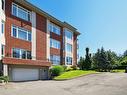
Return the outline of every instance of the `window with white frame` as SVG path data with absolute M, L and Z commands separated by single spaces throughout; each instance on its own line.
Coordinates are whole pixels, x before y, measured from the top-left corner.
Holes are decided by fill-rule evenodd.
M 72 45 L 67 43 L 66 46 L 66 52 L 70 52 L 71 54 L 72 50 Z
M 29 51 L 22 49 L 17 48 L 13 48 L 12 50 L 12 54 L 13 58 L 26 59 L 31 59 L 32 58 L 31 55 L 31 51 Z
M 73 34 L 70 30 L 66 29 L 65 30 L 65 37 L 67 37 L 67 38 L 72 40 L 73 36 Z
M 60 49 L 60 41 L 58 41 L 54 39 L 50 38 L 50 47 L 58 49 Z
M 3 20 L 1 23 L 1 33 L 3 34 L 5 30 L 5 24 Z
M 60 56 L 56 55 L 50 55 L 50 61 L 51 61 L 53 65 L 60 65 Z
M 59 35 L 61 34 L 60 31 L 60 27 L 52 23 L 50 23 L 49 26 L 49 31 Z
M 25 29 L 14 25 L 12 25 L 12 36 L 23 40 L 30 41 L 31 41 L 31 31 Z
M 5 51 L 5 45 L 2 44 L 1 47 L 1 56 L 4 57 Z
M 5 10 L 5 0 L 1 0 L 2 6 L 2 10 Z
M 77 54 L 77 59 L 79 59 L 79 54 Z
M 67 55 L 66 60 L 66 64 L 68 65 L 72 65 L 72 57 L 68 57 Z
M 13 3 L 12 6 L 12 15 L 13 15 L 22 19 L 23 19 L 27 21 L 31 21 L 31 12 L 24 8 L 18 5 Z

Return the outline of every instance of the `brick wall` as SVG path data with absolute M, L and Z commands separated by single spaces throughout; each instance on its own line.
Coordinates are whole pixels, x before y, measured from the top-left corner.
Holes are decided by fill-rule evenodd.
M 47 25 L 46 27 L 47 23 L 46 20 L 47 22 L 46 18 L 43 17 L 37 14 L 36 17 L 37 22 L 36 25 L 36 56 L 38 60 L 46 60 L 46 49 L 47 51 L 46 45 L 47 47 L 46 42 L 46 29 Z
M 11 28 L 12 24 L 16 25 L 17 26 L 22 27 L 26 29 L 30 30 L 32 29 L 32 25 L 31 22 L 29 22 L 14 16 L 11 14 L 12 8 L 11 9 L 12 2 L 15 0 L 6 0 L 6 2 L 7 2 L 5 7 L 6 9 L 5 8 L 6 12 L 5 10 L 6 17 L 5 32 L 6 45 L 5 48 L 5 55 L 11 55 L 11 49 L 15 47 L 16 48 L 21 48 L 26 50 L 30 50 L 31 52 L 32 45 L 31 47 L 32 43 L 27 41 L 22 40 L 12 37 L 11 36 Z M 46 60 L 46 49 L 47 51 L 46 39 L 47 19 L 41 15 L 37 14 L 36 17 L 36 59 L 39 60 Z M 60 36 L 56 34 L 51 32 L 51 36 L 50 37 L 56 40 L 60 41 L 61 45 L 61 49 L 57 49 L 53 48 L 50 49 L 50 54 L 60 55 L 61 57 L 61 64 L 65 64 L 64 62 L 65 52 L 63 46 L 64 48 L 63 44 L 64 46 L 63 39 L 63 30 L 64 32 L 63 28 L 65 28 L 58 25 L 61 29 L 61 34 Z M 74 58 L 73 61 L 75 65 L 77 62 L 77 36 L 78 35 L 74 34 L 74 46 L 73 50 L 74 48 L 73 57 Z M 22 6 L 27 9 L 27 7 L 25 7 L 22 5 L 20 6 Z M 57 25 L 55 22 L 51 22 L 53 23 Z
M 74 34 L 74 37 L 73 44 L 74 42 L 73 46 L 73 50 L 74 48 L 73 53 L 73 64 L 76 65 L 77 65 L 77 36 L 78 35 Z
M 13 0 L 6 0 L 7 4 L 6 2 L 5 10 L 7 10 L 5 12 L 6 16 L 5 31 L 5 37 L 6 41 L 5 39 L 6 43 L 5 50 L 5 55 L 11 54 L 11 50 L 13 47 L 20 48 L 28 50 L 31 50 L 31 42 L 26 41 L 15 38 L 11 36 L 11 27 L 13 24 L 17 26 L 22 27 L 26 29 L 31 30 L 31 23 L 16 17 L 11 14 L 11 7 Z

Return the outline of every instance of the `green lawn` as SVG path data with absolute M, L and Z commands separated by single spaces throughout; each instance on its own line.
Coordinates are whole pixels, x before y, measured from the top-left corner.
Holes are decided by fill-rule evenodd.
M 65 72 L 59 76 L 58 76 L 53 79 L 58 80 L 65 80 L 74 78 L 79 77 L 85 75 L 98 73 L 98 72 L 91 70 L 86 71 L 80 70 L 73 70 L 75 71 L 71 71 Z
M 122 70 L 117 69 L 119 70 L 114 70 L 111 72 L 118 73 L 125 73 L 125 71 L 124 69 Z

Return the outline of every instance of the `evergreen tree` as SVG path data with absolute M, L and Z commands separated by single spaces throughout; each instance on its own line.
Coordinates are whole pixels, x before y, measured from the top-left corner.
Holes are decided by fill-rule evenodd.
M 89 48 L 86 48 L 86 56 L 85 60 L 84 69 L 88 70 L 89 68 L 90 70 L 92 62 L 91 59 L 91 54 L 89 54 Z
M 103 47 L 100 49 L 102 50 L 98 49 L 97 53 L 95 53 L 93 57 L 94 65 L 93 63 L 94 67 L 95 68 L 99 70 L 97 71 L 110 71 L 112 68 L 116 63 L 116 58 L 117 54 L 116 56 L 115 53 L 110 51 L 109 49 L 109 51 L 105 51 Z
M 127 55 L 127 50 L 126 50 L 123 55 L 125 58 Z
M 84 70 L 85 59 L 82 57 L 81 56 L 78 64 L 80 69 L 80 70 Z
M 79 68 L 82 70 L 87 70 L 91 68 L 92 61 L 91 60 L 91 54 L 89 54 L 89 48 L 86 48 L 86 54 L 85 58 L 81 57 L 79 63 Z

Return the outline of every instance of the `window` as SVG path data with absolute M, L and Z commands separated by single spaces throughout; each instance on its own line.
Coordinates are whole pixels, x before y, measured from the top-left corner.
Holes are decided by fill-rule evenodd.
M 55 55 L 51 55 L 50 57 L 50 61 L 54 64 L 52 65 L 60 65 L 60 56 Z
M 30 21 L 31 19 L 31 12 L 30 12 L 27 10 L 23 8 L 18 5 L 13 3 L 12 6 L 12 13 L 13 15 L 18 17 L 27 21 Z
M 30 41 L 31 41 L 31 32 L 25 29 L 12 25 L 12 36 L 23 40 Z
M 13 57 L 16 58 L 20 58 L 20 49 L 13 48 Z
M 66 64 L 68 65 L 72 65 L 72 57 L 66 57 Z
M 23 40 L 27 40 L 27 32 L 24 30 L 19 28 L 18 31 L 18 38 Z
M 72 40 L 73 36 L 73 33 L 67 29 L 65 31 L 65 35 L 67 38 Z
M 25 50 L 21 50 L 21 57 L 22 59 L 26 59 L 26 55 L 27 57 L 26 52 Z
M 31 51 L 28 51 L 23 49 L 13 48 L 13 49 L 12 53 L 14 58 L 27 59 L 31 59 L 32 58 L 31 55 Z
M 49 31 L 50 31 L 56 34 L 60 35 L 60 27 L 52 23 L 50 23 L 49 27 Z
M 12 14 L 15 16 L 17 16 L 17 8 L 18 10 L 17 5 L 13 4 L 12 7 Z
M 50 41 L 50 47 L 58 49 L 60 49 L 60 42 L 51 38 Z
M 1 28 L 1 33 L 3 34 L 5 30 L 5 26 L 4 23 L 5 25 L 4 21 L 2 21 Z
M 31 41 L 31 32 L 28 32 L 28 41 Z
M 77 49 L 79 49 L 79 42 L 77 38 Z
M 2 4 L 2 10 L 5 10 L 5 0 L 1 0 Z
M 79 54 L 77 54 L 77 59 L 79 59 Z
M 17 37 L 17 27 L 13 26 L 12 27 L 12 35 L 13 37 Z
M 2 57 L 4 57 L 5 51 L 4 47 L 5 49 L 5 46 L 3 45 L 1 45 L 1 53 Z
M 27 51 L 27 59 L 32 59 L 31 52 L 29 51 Z
M 72 45 L 67 43 L 66 46 L 67 53 L 68 52 L 72 52 Z

